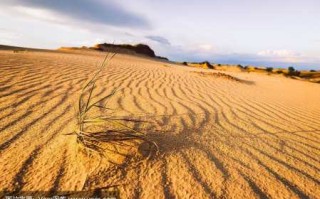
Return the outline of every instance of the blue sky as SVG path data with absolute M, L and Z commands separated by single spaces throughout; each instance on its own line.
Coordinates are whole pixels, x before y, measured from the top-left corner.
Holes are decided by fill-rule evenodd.
M 178 61 L 202 61 L 206 60 L 218 63 L 251 64 L 255 65 L 280 66 L 286 67 L 292 65 L 300 69 L 305 68 L 320 69 L 320 0 L 314 0 L 218 0 L 164 0 L 158 1 L 142 0 L 35 0 L 0 0 L 0 43 L 2 44 L 53 49 L 62 46 L 91 46 L 97 43 L 105 42 L 126 43 L 145 43 L 151 46 L 157 54 Z

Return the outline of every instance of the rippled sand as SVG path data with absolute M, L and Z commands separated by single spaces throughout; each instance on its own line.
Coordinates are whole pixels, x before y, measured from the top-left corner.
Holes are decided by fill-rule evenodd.
M 54 193 L 63 190 L 90 190 L 112 185 L 119 185 L 121 198 L 306 198 L 319 198 L 320 194 L 320 84 L 299 81 L 277 76 L 236 72 L 224 72 L 233 77 L 210 74 L 215 72 L 211 70 L 197 69 L 125 55 L 118 55 L 110 62 L 99 81 L 95 97 L 103 96 L 111 92 L 112 88 L 119 88 L 109 105 L 117 110 L 116 114 L 129 117 L 140 116 L 153 121 L 153 126 L 146 133 L 152 136 L 160 148 L 160 154 L 153 159 L 131 166 L 125 163 L 119 166 L 114 166 L 105 162 L 95 169 L 90 168 L 84 160 L 82 163 L 77 147 L 76 138 L 65 134 L 72 132 L 76 122 L 75 113 L 77 98 L 81 88 L 97 68 L 97 63 L 102 61 L 104 55 L 97 53 L 85 54 L 50 52 L 24 52 L 0 51 L 0 189 L 19 192 L 24 191 L 46 190 Z M 135 126 L 143 131 L 143 126 Z

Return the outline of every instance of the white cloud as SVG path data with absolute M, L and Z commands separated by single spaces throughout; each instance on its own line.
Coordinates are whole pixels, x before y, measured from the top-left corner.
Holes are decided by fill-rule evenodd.
M 0 28 L 0 44 L 5 44 L 10 45 L 14 44 L 14 41 L 22 37 L 22 34 L 18 33 L 15 31 L 11 29 L 4 28 Z
M 276 61 L 294 63 L 305 62 L 306 60 L 306 58 L 304 56 L 297 52 L 289 50 L 283 49 L 279 49 L 281 50 L 264 50 L 257 53 L 258 56 L 264 57 L 272 61 Z
M 300 55 L 301 54 L 293 51 L 283 49 L 281 50 L 265 50 L 258 52 L 258 55 L 263 56 L 280 57 L 299 57 Z
M 48 10 L 37 8 L 33 8 L 20 6 L 17 6 L 13 7 L 14 10 L 22 14 L 35 18 L 42 20 L 45 20 L 51 22 L 60 23 L 64 22 L 61 19 L 61 17 L 59 17 L 52 12 Z
M 201 44 L 197 47 L 201 50 L 208 51 L 213 50 L 213 46 L 209 44 Z
M 320 61 L 320 59 L 316 57 L 307 56 L 307 55 L 297 52 L 289 50 L 283 49 L 279 50 L 264 50 L 257 53 L 257 58 L 263 61 L 280 62 L 296 64 L 315 63 L 319 63 Z

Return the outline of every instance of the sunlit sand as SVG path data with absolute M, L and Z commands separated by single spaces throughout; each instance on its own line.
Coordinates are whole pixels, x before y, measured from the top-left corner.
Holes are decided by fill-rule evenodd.
M 236 71 L 220 71 L 189 67 L 149 58 L 118 54 L 112 59 L 103 72 L 94 97 L 105 96 L 114 88 L 119 89 L 109 102 L 109 106 L 115 110 L 114 114 L 131 118 L 139 117 L 153 122 L 132 126 L 150 136 L 159 145 L 159 154 L 153 158 L 140 162 L 128 162 L 129 160 L 119 160 L 119 164 L 113 164 L 105 160 L 99 163 L 99 159 L 95 156 L 89 157 L 79 152 L 75 136 L 65 135 L 72 132 L 77 121 L 76 116 L 77 100 L 82 87 L 95 71 L 105 55 L 104 53 L 67 51 L 40 52 L 34 51 L 18 52 L 0 51 L 0 182 L 1 189 L 15 192 L 28 191 L 42 191 L 91 190 L 113 185 L 118 185 L 121 198 L 259 198 L 318 198 L 320 194 L 320 90 L 319 84 L 263 73 L 251 73 Z

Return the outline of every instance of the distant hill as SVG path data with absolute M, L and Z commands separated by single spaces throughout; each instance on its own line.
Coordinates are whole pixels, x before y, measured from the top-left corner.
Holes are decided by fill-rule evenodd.
M 58 49 L 61 50 L 93 50 L 109 52 L 120 53 L 134 55 L 141 55 L 153 58 L 156 58 L 169 61 L 168 60 L 168 59 L 164 57 L 157 56 L 154 51 L 154 50 L 149 47 L 148 45 L 142 44 L 133 45 L 127 44 L 114 44 L 105 43 L 101 44 L 96 44 L 95 46 L 91 47 L 84 47 L 86 46 L 80 47 L 62 47 Z
M 128 53 L 133 53 L 142 54 L 151 57 L 156 57 L 155 53 L 148 45 L 142 44 L 133 45 L 125 44 L 119 44 L 121 45 L 113 44 L 104 43 L 102 44 L 98 44 L 90 48 L 93 49 L 103 51 L 110 51 L 110 50 L 119 52 Z
M 132 45 L 128 44 L 114 44 L 104 43 L 102 44 L 98 44 L 93 47 L 89 48 L 92 49 L 93 49 L 101 51 L 109 51 L 122 53 L 129 54 L 139 54 L 154 58 L 156 58 L 168 60 L 168 59 L 164 57 L 156 56 L 155 52 L 147 45 L 143 44 Z

